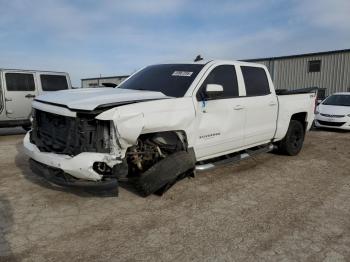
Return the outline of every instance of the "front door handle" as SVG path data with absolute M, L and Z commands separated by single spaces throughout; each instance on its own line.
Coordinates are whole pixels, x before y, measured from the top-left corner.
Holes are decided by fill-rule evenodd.
M 234 110 L 240 110 L 244 109 L 244 107 L 240 105 L 238 105 L 234 107 Z
M 272 100 L 269 104 L 269 106 L 273 106 L 277 105 L 277 103 L 273 101 Z
M 34 98 L 35 96 L 36 95 L 28 94 L 24 97 L 29 98 Z
M 5 102 L 9 102 L 12 101 L 12 98 L 5 98 Z

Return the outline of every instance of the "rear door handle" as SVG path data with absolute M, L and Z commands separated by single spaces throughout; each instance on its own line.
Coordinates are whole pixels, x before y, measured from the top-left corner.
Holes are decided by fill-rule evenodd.
M 12 98 L 5 98 L 6 103 L 7 102 L 12 101 Z
M 240 110 L 244 109 L 244 107 L 240 105 L 238 105 L 234 107 L 234 110 Z
M 24 97 L 29 98 L 34 98 L 35 96 L 36 95 L 28 94 Z

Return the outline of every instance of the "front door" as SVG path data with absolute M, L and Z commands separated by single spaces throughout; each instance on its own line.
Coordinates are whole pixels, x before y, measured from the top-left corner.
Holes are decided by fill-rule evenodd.
M 243 137 L 245 117 L 245 110 L 241 104 L 245 98 L 239 98 L 239 92 L 235 67 L 232 65 L 219 65 L 210 72 L 198 91 L 196 96 L 197 102 L 197 111 L 198 115 L 197 122 L 197 137 L 195 147 L 196 156 L 198 160 L 202 160 L 231 152 L 241 147 L 243 143 Z M 223 86 L 223 92 L 214 97 L 208 97 L 205 91 L 207 84 L 217 84 Z
M 37 94 L 37 92 L 33 73 L 12 72 L 5 72 L 5 92 L 4 96 L 6 110 L 6 114 L 8 118 L 19 119 L 29 119 L 31 113 L 32 107 L 32 101 Z

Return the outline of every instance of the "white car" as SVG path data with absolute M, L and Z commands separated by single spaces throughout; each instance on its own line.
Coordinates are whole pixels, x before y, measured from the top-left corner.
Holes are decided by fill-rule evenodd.
M 315 126 L 318 127 L 336 128 L 337 129 L 350 130 L 350 92 L 345 92 L 343 93 L 336 93 L 330 96 L 323 101 L 316 109 Z
M 314 120 L 316 94 L 309 91 L 295 93 L 291 92 L 276 93 L 267 68 L 260 64 L 232 61 L 202 61 L 197 63 L 167 64 L 154 65 L 143 68 L 121 83 L 119 88 L 88 88 L 55 92 L 37 97 L 33 103 L 33 129 L 25 136 L 24 145 L 27 153 L 31 159 L 31 165 L 34 172 L 42 175 L 53 183 L 70 186 L 117 187 L 119 181 L 128 181 L 134 184 L 143 196 L 166 189 L 195 169 L 202 170 L 233 160 L 240 160 L 258 152 L 266 152 L 276 146 L 286 155 L 295 155 L 299 153 L 303 144 L 305 132 L 309 130 Z

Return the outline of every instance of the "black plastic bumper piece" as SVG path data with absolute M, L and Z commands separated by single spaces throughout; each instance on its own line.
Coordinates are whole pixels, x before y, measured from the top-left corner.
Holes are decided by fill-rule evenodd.
M 118 183 L 117 179 L 113 178 L 99 181 L 93 181 L 77 179 L 70 175 L 57 168 L 51 167 L 47 165 L 38 162 L 32 159 L 29 160 L 31 170 L 36 174 L 44 178 L 48 181 L 59 186 L 68 187 L 75 187 L 87 189 L 92 190 L 109 190 L 113 189 L 116 190 L 117 195 L 118 193 Z

